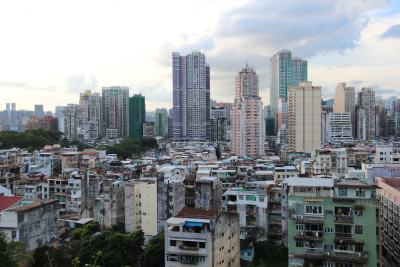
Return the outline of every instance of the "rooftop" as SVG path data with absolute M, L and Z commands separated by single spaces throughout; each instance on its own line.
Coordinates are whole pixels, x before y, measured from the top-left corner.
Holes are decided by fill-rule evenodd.
M 219 215 L 220 211 L 216 210 L 210 210 L 194 208 L 189 208 L 185 207 L 181 209 L 181 211 L 174 217 L 183 218 L 187 218 L 206 219 L 214 219 Z
M 295 177 L 291 177 L 284 180 L 283 183 L 288 185 L 289 186 L 294 186 L 313 187 L 333 187 L 333 180 L 330 178 L 303 178 Z
M 0 211 L 2 211 L 6 209 L 15 204 L 24 199 L 24 197 L 10 196 L 0 196 Z

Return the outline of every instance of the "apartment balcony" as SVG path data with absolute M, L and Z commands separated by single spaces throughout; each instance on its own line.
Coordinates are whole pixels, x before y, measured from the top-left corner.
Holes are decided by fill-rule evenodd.
M 272 224 L 281 225 L 282 223 L 282 221 L 280 220 L 270 220 L 269 223 Z
M 316 240 L 321 240 L 323 239 L 324 233 L 321 231 L 300 231 L 302 232 L 298 232 L 296 236 L 294 238 L 298 240 L 309 240 L 307 241 Z
M 352 224 L 353 222 L 353 216 L 347 216 L 339 215 L 335 215 L 335 222 L 340 223 L 347 223 Z
M 335 238 L 340 239 L 353 239 L 353 235 L 352 233 L 348 233 L 336 232 L 335 234 Z
M 271 208 L 267 211 L 270 213 L 277 214 L 281 214 L 282 212 L 282 210 L 280 209 L 273 208 L 275 209 Z
M 194 247 L 181 245 L 180 247 L 179 245 L 179 249 L 183 250 L 194 251 L 198 251 L 199 249 L 198 247 Z
M 247 212 L 246 210 L 246 215 L 249 216 L 255 216 L 256 214 L 255 210 L 248 210 Z
M 324 255 L 324 251 L 323 248 L 306 248 L 305 254 L 316 255 L 322 255 L 320 256 Z
M 269 201 L 271 203 L 282 203 L 282 198 L 270 198 Z

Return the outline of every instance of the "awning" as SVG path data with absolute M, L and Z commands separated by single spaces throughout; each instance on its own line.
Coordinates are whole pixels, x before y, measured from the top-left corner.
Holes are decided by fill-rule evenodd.
M 195 226 L 199 227 L 202 227 L 204 223 L 196 222 L 186 222 L 185 226 L 190 227 L 197 227 Z

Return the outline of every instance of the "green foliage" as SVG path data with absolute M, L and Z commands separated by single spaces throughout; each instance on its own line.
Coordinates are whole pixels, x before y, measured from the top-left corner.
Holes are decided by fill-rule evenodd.
M 136 245 L 134 240 L 126 235 L 111 231 L 106 231 L 86 239 L 82 241 L 80 250 L 78 256 L 82 263 L 88 263 L 92 262 L 92 259 L 96 258 L 98 251 L 102 251 L 102 257 L 97 261 L 100 266 L 136 266 L 139 258 L 142 252 L 142 249 Z
M 254 245 L 255 252 L 251 267 L 264 267 L 269 266 L 284 267 L 288 266 L 288 251 L 285 247 L 270 244 L 266 241 L 262 241 L 260 242 L 255 242 Z
M 74 145 L 77 146 L 79 152 L 80 151 L 84 151 L 85 149 L 94 148 L 76 139 L 73 140 L 70 143 L 70 145 Z
M 34 260 L 34 263 L 30 266 L 35 267 L 50 267 L 54 266 L 61 267 L 69 267 L 70 265 L 68 262 L 68 260 L 61 250 L 50 246 L 43 246 L 36 249 L 33 256 Z
M 126 136 L 122 139 L 120 143 L 112 146 L 106 146 L 107 155 L 108 154 L 117 154 L 118 158 L 126 159 L 127 158 L 132 157 L 132 155 L 139 155 L 144 151 L 147 149 L 152 148 L 156 148 L 157 146 L 157 140 L 153 137 L 145 137 L 141 139 L 130 138 Z
M 98 223 L 93 221 L 87 224 L 82 228 L 78 228 L 73 230 L 71 233 L 71 239 L 74 240 L 78 240 L 89 237 L 100 230 L 99 225 Z
M 32 257 L 27 254 L 26 255 L 25 249 L 26 245 L 24 242 L 18 241 L 11 241 L 7 243 L 7 250 L 11 260 L 12 264 L 11 266 L 17 266 L 28 263 L 32 263 L 34 261 Z
M 143 137 L 141 140 L 142 146 L 146 148 L 157 148 L 158 143 L 156 138 L 152 137 L 148 136 L 150 137 Z
M 17 267 L 18 266 L 29 263 L 33 263 L 34 259 L 27 254 L 26 254 L 25 250 L 26 244 L 20 241 L 13 241 L 7 242 L 5 238 L 5 234 L 1 232 L 0 235 L 0 265 L 3 266 Z
M 160 267 L 164 266 L 164 233 L 150 239 L 149 243 L 146 247 L 141 261 L 141 266 L 152 267 Z
M 15 147 L 21 148 L 31 152 L 36 149 L 43 149 L 44 146 L 49 145 L 59 144 L 63 147 L 68 147 L 71 145 L 76 145 L 79 151 L 83 151 L 83 150 L 91 147 L 82 142 L 75 140 L 70 142 L 66 139 L 63 139 L 63 133 L 58 131 L 53 131 L 41 129 L 35 129 L 33 130 L 28 130 L 24 132 L 0 131 L 0 149 L 7 149 Z
M 0 232 L 0 263 L 4 265 L 5 266 L 11 266 L 12 264 L 11 258 L 9 254 L 8 255 L 7 243 L 5 239 L 5 237 L 4 233 Z
M 144 237 L 144 233 L 142 229 L 137 229 L 131 233 L 127 234 L 128 237 L 132 239 L 137 247 L 142 247 L 144 244 L 145 239 Z

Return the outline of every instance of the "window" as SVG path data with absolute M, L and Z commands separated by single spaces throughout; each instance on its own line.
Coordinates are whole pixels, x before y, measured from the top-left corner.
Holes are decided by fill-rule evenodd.
M 363 215 L 363 211 L 361 210 L 355 210 L 355 216 L 362 216 Z
M 296 240 L 296 247 L 304 247 L 304 241 L 302 240 Z
M 17 232 L 18 231 L 14 230 L 12 232 L 12 239 L 15 239 L 17 236 Z
M 332 262 L 325 262 L 324 265 L 324 267 L 334 267 L 334 263 Z
M 296 223 L 296 230 L 300 230 L 300 231 L 304 230 L 304 224 L 300 223 Z
M 322 206 L 306 206 L 306 208 L 305 213 L 308 214 L 323 214 L 323 210 Z
M 363 226 L 359 225 L 356 225 L 355 228 L 355 234 L 363 234 Z
M 205 248 L 205 242 L 199 242 L 199 248 Z
M 176 246 L 176 240 L 170 240 L 170 246 Z
M 264 202 L 264 197 L 259 197 L 259 202 Z
M 239 200 L 244 200 L 244 196 L 243 195 L 239 195 Z
M 357 190 L 356 191 L 356 197 L 365 197 L 365 189 L 359 189 Z
M 333 228 L 329 227 L 325 227 L 324 231 L 326 232 L 324 233 L 332 233 L 333 232 Z
M 363 252 L 363 245 L 357 244 L 355 244 L 355 251 L 358 252 Z
M 339 192 L 338 190 L 339 196 L 347 196 L 347 189 L 345 188 L 339 188 Z

